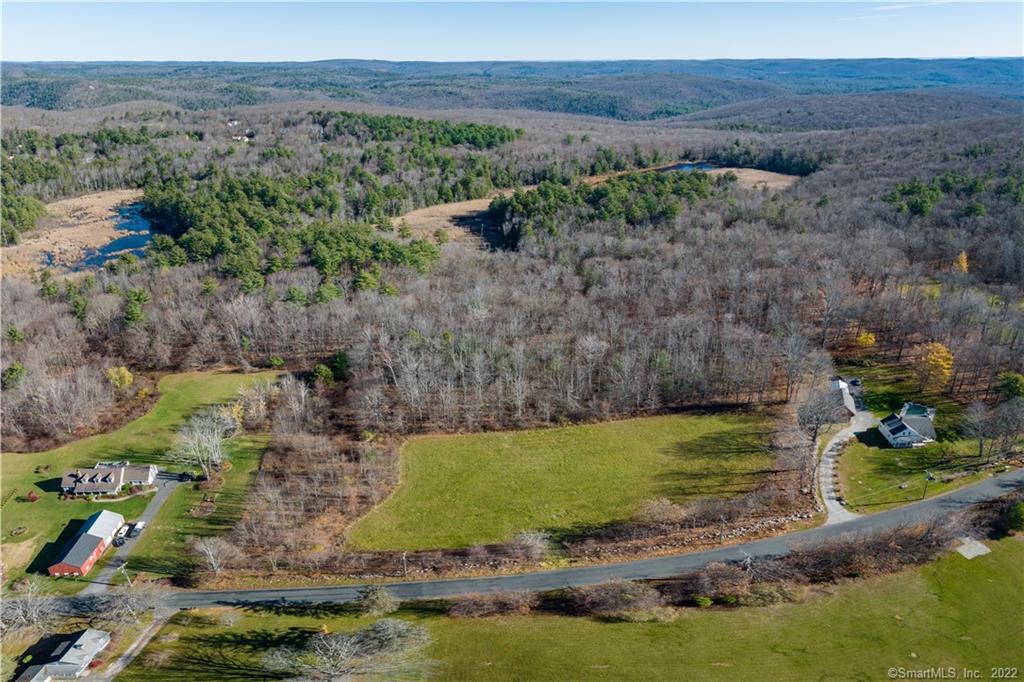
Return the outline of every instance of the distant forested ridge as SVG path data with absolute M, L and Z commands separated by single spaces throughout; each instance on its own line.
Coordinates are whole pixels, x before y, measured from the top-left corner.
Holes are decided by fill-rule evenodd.
M 697 113 L 722 107 L 789 96 L 912 91 L 927 93 L 940 89 L 961 97 L 958 109 L 946 108 L 941 119 L 993 114 L 991 108 L 1009 113 L 999 100 L 1021 100 L 1024 72 L 1021 59 L 863 59 L 855 60 L 747 60 L 587 62 L 487 62 L 445 63 L 342 60 L 285 64 L 194 63 L 186 71 L 176 64 L 89 63 L 85 64 L 4 63 L 3 104 L 63 110 L 141 101 L 164 102 L 192 110 L 272 103 L 304 97 L 428 109 L 453 108 L 529 109 L 631 120 L 649 120 Z M 936 117 L 936 100 L 924 94 L 918 104 L 914 97 L 884 102 L 888 109 Z M 989 96 L 989 102 L 975 105 L 961 96 Z M 829 117 L 842 123 L 834 110 Z M 788 125 L 807 125 L 799 119 Z

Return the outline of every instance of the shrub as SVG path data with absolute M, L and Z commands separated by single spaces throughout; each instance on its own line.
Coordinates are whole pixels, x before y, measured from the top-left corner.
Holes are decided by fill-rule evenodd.
M 350 366 L 350 360 L 347 354 L 343 351 L 338 351 L 332 355 L 327 364 L 333 376 L 334 380 L 339 381 L 345 379 L 348 373 Z
M 625 612 L 617 615 L 616 619 L 623 622 L 636 623 L 648 623 L 653 622 L 666 623 L 674 621 L 678 614 L 676 610 L 670 607 L 655 607 L 657 608 L 646 610 Z
M 534 561 L 539 561 L 544 558 L 549 548 L 550 537 L 547 533 L 540 531 L 526 531 L 518 533 L 509 544 L 513 553 L 520 554 L 529 560 Z
M 525 592 L 505 592 L 500 593 L 481 595 L 470 595 L 454 600 L 449 608 L 449 616 L 459 618 L 476 618 L 503 615 L 527 615 L 537 606 L 539 599 L 535 593 Z
M 1024 530 L 1024 501 L 1019 501 L 1012 505 L 1008 510 L 1006 516 L 1006 525 L 1009 530 L 1016 531 L 1020 531 Z
M 17 388 L 25 374 L 25 366 L 20 362 L 14 361 L 5 369 L 0 376 L 0 386 L 5 390 L 9 390 Z
M 712 606 L 714 602 L 710 597 L 704 596 L 698 596 L 694 598 L 695 604 L 701 608 L 708 608 Z
M 392 613 L 400 608 L 400 602 L 389 589 L 381 585 L 371 585 L 361 590 L 353 605 L 363 615 L 380 616 Z
M 330 368 L 324 364 L 318 364 L 312 369 L 312 374 L 315 382 L 320 385 L 329 386 L 334 383 L 334 375 Z
M 275 369 L 280 369 L 284 367 L 285 363 L 284 359 L 279 356 L 271 356 L 269 359 L 269 366 Z
M 33 491 L 29 491 L 26 496 L 26 500 L 32 504 L 40 499 L 38 494 Z
M 621 617 L 630 612 L 651 611 L 664 605 L 661 594 L 654 589 L 641 583 L 626 581 L 617 581 L 592 586 L 588 586 L 574 589 L 571 594 L 571 599 L 579 612 L 602 617 Z

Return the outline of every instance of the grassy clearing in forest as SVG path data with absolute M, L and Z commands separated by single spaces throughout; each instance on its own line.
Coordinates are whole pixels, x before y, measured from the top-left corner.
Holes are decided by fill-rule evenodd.
M 669 415 L 549 429 L 413 437 L 402 448 L 402 481 L 393 495 L 350 529 L 349 542 L 361 548 L 413 550 L 506 541 L 522 530 L 544 530 L 560 533 L 628 517 L 643 500 L 664 497 L 680 502 L 708 496 L 725 497 L 751 490 L 774 459 L 766 448 L 772 432 L 769 418 L 743 413 Z
M 988 543 L 993 553 L 970 560 L 953 553 L 930 565 L 891 575 L 825 588 L 800 603 L 744 608 L 685 609 L 673 623 L 619 623 L 560 616 L 523 616 L 457 620 L 445 617 L 443 604 L 409 604 L 396 615 L 427 626 L 434 640 L 426 656 L 436 662 L 436 680 L 627 680 L 684 679 L 713 681 L 826 679 L 847 680 L 885 680 L 889 667 L 978 669 L 986 680 L 991 666 L 1024 668 L 1024 633 L 1019 624 L 1024 607 L 1024 544 L 1019 537 Z M 119 678 L 128 682 L 157 679 L 191 681 L 234 679 L 271 679 L 261 667 L 267 649 L 287 644 L 298 645 L 323 626 L 336 633 L 366 626 L 373 619 L 353 617 L 343 605 L 289 605 L 279 610 L 208 609 L 178 614 Z M 160 668 L 146 667 L 145 661 L 167 656 Z
M 861 434 L 843 450 L 839 466 L 843 492 L 851 508 L 860 513 L 880 511 L 923 498 L 925 491 L 925 473 L 930 472 L 937 479 L 928 482 L 927 493 L 929 497 L 978 480 L 989 473 L 963 475 L 964 471 L 984 463 L 977 455 L 977 442 L 962 439 L 957 432 L 965 407 L 941 393 L 919 391 L 916 379 L 909 367 L 888 363 L 841 367 L 843 376 L 858 376 L 864 381 L 866 406 L 879 418 L 899 410 L 905 401 L 920 402 L 937 408 L 935 424 L 938 441 L 920 448 L 892 449 L 875 427 Z
M 241 386 L 273 377 L 273 373 L 247 374 L 220 372 L 192 372 L 166 376 L 159 383 L 160 398 L 150 412 L 114 431 L 85 438 L 47 452 L 33 453 L 3 453 L 2 458 L 2 546 L 6 580 L 17 579 L 30 567 L 33 571 L 44 570 L 51 555 L 71 537 L 79 524 L 98 509 L 109 509 L 119 513 L 129 520 L 141 513 L 151 496 L 145 495 L 118 502 L 93 502 L 58 499 L 59 478 L 74 467 L 93 466 L 97 461 L 126 459 L 133 462 L 166 464 L 164 453 L 172 444 L 176 429 L 196 410 L 206 405 L 223 403 L 233 398 Z M 56 589 L 75 592 L 88 582 L 69 579 L 47 582 Z M 40 499 L 30 503 L 25 497 L 33 491 Z M 17 536 L 11 533 L 20 527 L 26 530 Z M 166 506 L 158 518 L 166 519 Z M 173 508 L 173 497 L 167 506 Z

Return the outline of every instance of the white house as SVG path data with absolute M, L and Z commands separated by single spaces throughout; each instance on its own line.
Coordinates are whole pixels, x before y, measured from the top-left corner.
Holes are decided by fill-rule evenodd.
M 881 420 L 879 430 L 893 448 L 919 447 L 936 440 L 936 433 L 934 427 L 935 408 L 915 403 L 909 402 L 904 404 L 899 413 L 893 413 Z
M 75 679 L 87 675 L 90 664 L 111 642 L 110 633 L 97 629 L 89 628 L 63 640 L 50 656 L 47 662 L 30 666 L 17 677 L 16 682 L 46 682 L 57 679 Z

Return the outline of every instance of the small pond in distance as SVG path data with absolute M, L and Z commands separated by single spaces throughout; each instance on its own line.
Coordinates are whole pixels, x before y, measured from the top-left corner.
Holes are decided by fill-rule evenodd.
M 89 249 L 82 258 L 72 269 L 77 270 L 99 267 L 123 254 L 129 253 L 141 257 L 153 236 L 150 222 L 141 215 L 143 204 L 137 203 L 118 208 L 118 217 L 115 229 L 122 234 L 98 249 Z

